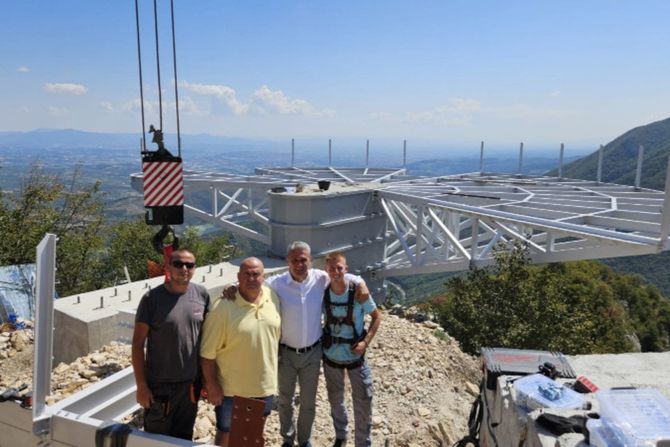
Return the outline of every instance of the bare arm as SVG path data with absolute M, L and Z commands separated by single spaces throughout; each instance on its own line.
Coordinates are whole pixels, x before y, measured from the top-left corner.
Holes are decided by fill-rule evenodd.
M 145 341 L 148 336 L 150 328 L 146 323 L 136 322 L 135 324 L 132 342 L 131 355 L 132 364 L 134 372 L 137 389 L 136 394 L 137 403 L 144 408 L 149 408 L 153 397 L 146 381 L 145 370 L 145 358 L 144 347 Z
M 217 377 L 215 360 L 212 360 L 200 357 L 200 364 L 204 382 L 204 386 L 207 391 L 207 399 L 210 404 L 217 406 L 222 404 L 223 398 L 223 391 Z
M 375 308 L 373 312 L 371 312 L 372 321 L 368 329 L 368 332 L 365 338 L 356 344 L 352 349 L 353 352 L 359 355 L 363 354 L 370 344 L 375 335 L 378 330 L 381 323 L 381 314 L 379 310 Z
M 363 304 L 364 303 L 370 298 L 370 293 L 365 282 L 361 280 L 356 286 L 356 291 L 355 296 L 359 303 Z
M 236 297 L 236 294 L 238 290 L 237 284 L 236 283 L 232 283 L 224 286 L 221 292 L 220 299 L 226 299 L 224 300 L 234 301 Z

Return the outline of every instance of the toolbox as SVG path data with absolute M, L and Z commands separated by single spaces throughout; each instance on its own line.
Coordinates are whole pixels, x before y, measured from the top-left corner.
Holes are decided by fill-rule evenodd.
M 528 350 L 501 348 L 495 348 L 481 347 L 481 354 L 487 389 L 492 390 L 496 390 L 498 377 L 502 375 L 518 375 L 520 376 L 537 373 L 545 363 L 551 363 L 555 368 L 558 377 L 562 378 L 571 379 L 576 378 L 575 372 L 570 365 L 567 359 L 562 353 L 536 350 Z

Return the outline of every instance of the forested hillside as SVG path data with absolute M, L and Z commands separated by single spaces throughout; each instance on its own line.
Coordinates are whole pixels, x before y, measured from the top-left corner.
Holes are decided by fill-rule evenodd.
M 631 129 L 604 146 L 602 174 L 602 181 L 614 183 L 633 185 L 635 178 L 639 146 L 644 145 L 644 156 L 642 170 L 641 187 L 663 190 L 664 186 L 668 157 L 670 153 L 670 118 Z M 564 166 L 563 173 L 565 177 L 581 179 L 595 180 L 597 172 L 598 154 L 597 150 L 591 154 Z M 558 171 L 552 170 L 548 173 L 555 176 Z
M 465 352 L 476 354 L 482 346 L 495 346 L 558 351 L 570 354 L 642 351 L 664 351 L 670 349 L 670 303 L 654 287 L 644 283 L 636 276 L 618 274 L 603 264 L 591 261 L 557 263 L 538 266 L 528 264 L 527 250 L 520 246 L 514 251 L 499 251 L 495 252 L 496 264 L 490 268 L 473 270 L 464 275 L 448 278 L 442 296 L 431 300 L 431 307 L 448 333 L 457 339 Z

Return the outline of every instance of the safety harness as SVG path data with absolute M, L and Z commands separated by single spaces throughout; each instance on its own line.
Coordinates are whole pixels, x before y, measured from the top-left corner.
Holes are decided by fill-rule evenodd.
M 336 303 L 331 300 L 330 291 L 330 285 L 325 289 L 323 298 L 326 316 L 322 340 L 324 348 L 328 348 L 334 344 L 346 344 L 352 347 L 359 342 L 367 335 L 367 331 L 363 329 L 362 333 L 358 333 L 355 326 L 353 313 L 355 301 L 355 285 L 350 283 L 348 289 L 348 298 L 346 303 Z M 363 356 L 352 362 L 344 364 L 335 362 L 329 359 L 324 355 L 323 361 L 329 365 L 338 368 L 352 369 L 361 366 L 365 361 Z M 352 327 L 354 338 L 348 338 L 333 336 L 331 330 L 331 326 L 344 325 Z M 335 316 L 333 312 L 333 307 L 347 307 L 345 316 L 339 317 Z

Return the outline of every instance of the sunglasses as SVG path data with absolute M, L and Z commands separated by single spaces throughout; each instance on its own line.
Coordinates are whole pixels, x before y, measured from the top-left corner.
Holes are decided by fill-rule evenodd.
M 181 268 L 185 266 L 189 271 L 195 267 L 195 263 L 191 262 L 184 262 L 177 260 L 175 260 L 171 263 L 173 267 L 177 268 Z

